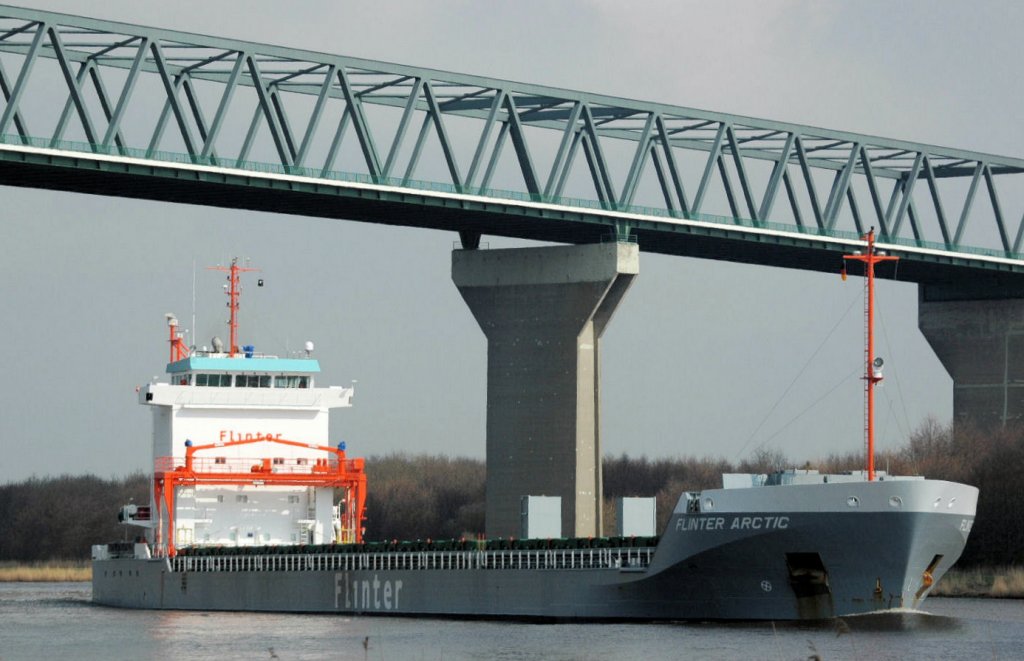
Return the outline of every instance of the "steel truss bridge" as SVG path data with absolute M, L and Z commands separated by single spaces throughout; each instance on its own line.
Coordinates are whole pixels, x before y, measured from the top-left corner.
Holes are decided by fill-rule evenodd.
M 0 182 L 4 184 L 459 231 L 464 245 L 473 248 L 484 234 L 573 243 L 635 239 L 645 251 L 829 271 L 839 270 L 842 255 L 873 225 L 881 246 L 902 257 L 899 279 L 992 292 L 1016 291 L 1024 280 L 1024 160 L 891 139 L 460 74 L 0 5 Z

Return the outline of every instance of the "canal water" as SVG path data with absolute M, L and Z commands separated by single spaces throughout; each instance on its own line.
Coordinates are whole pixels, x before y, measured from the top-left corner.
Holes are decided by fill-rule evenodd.
M 0 661 L 50 659 L 264 659 L 443 660 L 474 659 L 524 660 L 627 659 L 849 659 L 1024 659 L 1024 600 L 929 599 L 925 611 L 850 618 L 816 625 L 778 623 L 532 624 L 525 623 L 402 618 L 119 610 L 92 605 L 90 585 L 85 583 L 42 584 L 0 583 Z

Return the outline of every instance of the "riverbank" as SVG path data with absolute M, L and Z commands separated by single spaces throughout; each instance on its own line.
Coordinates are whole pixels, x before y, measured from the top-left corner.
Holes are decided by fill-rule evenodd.
M 21 563 L 8 562 L 0 563 L 0 582 L 87 582 L 92 580 L 91 566 L 88 561 Z
M 929 596 L 954 597 L 1019 598 L 1024 598 L 1024 567 L 1006 567 L 959 569 L 953 568 L 938 582 L 931 592 Z

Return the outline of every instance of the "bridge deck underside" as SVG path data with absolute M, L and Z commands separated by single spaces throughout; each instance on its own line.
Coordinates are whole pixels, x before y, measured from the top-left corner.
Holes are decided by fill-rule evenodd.
M 584 210 L 545 208 L 398 189 L 337 186 L 261 177 L 257 175 L 196 173 L 171 166 L 125 164 L 15 152 L 0 154 L 0 185 L 5 185 L 335 219 L 339 219 L 525 239 L 546 242 L 578 244 L 614 240 L 616 229 L 614 219 Z M 851 249 L 847 245 L 824 246 L 819 237 L 753 232 L 738 228 L 633 219 L 629 227 L 643 251 L 656 253 L 836 273 L 842 266 L 841 255 Z M 980 299 L 1024 293 L 1024 275 L 1007 270 L 971 266 L 942 255 L 910 254 L 902 254 L 898 279 L 937 287 L 970 288 Z

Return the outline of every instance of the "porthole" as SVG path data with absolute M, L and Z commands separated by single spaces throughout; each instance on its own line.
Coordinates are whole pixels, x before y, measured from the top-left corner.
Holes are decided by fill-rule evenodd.
M 847 500 L 847 506 L 854 508 L 859 506 L 859 498 L 855 496 L 849 496 Z
M 948 508 L 952 509 L 956 501 L 956 497 L 952 497 L 947 505 L 947 509 Z
M 891 496 L 889 499 L 889 506 L 895 508 L 900 508 L 903 502 L 901 497 L 897 496 Z
M 937 508 L 941 503 L 941 497 L 937 498 L 936 498 L 933 504 L 933 508 Z

